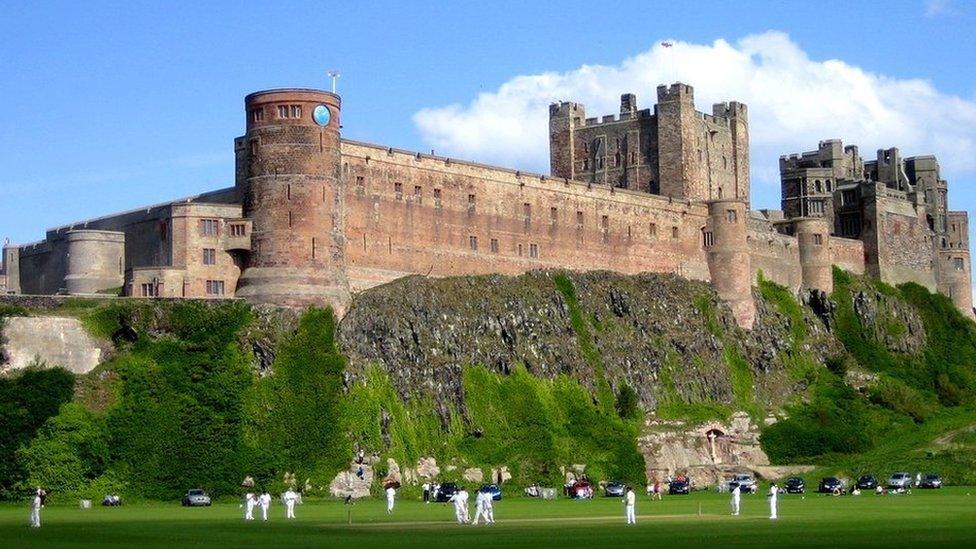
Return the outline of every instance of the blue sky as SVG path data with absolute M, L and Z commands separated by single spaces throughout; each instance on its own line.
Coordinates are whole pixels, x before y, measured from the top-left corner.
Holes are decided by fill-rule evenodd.
M 976 3 L 959 1 L 813 2 L 522 2 L 170 2 L 0 2 L 0 167 L 0 235 L 18 243 L 40 239 L 45 228 L 125 209 L 138 207 L 233 184 L 233 138 L 244 130 L 243 96 L 253 90 L 286 86 L 328 86 L 325 70 L 339 67 L 345 137 L 529 169 L 545 168 L 545 103 L 553 99 L 583 99 L 592 115 L 612 112 L 620 93 L 634 91 L 642 107 L 651 106 L 655 82 L 680 78 L 695 86 L 699 107 L 707 110 L 711 101 L 741 99 L 749 103 L 753 137 L 753 207 L 779 207 L 774 165 L 779 154 L 814 148 L 820 139 L 838 137 L 862 145 L 862 153 L 897 144 L 907 154 L 936 153 L 950 182 L 951 208 L 976 210 L 976 72 L 973 68 Z M 676 48 L 664 53 L 658 45 L 664 39 L 675 40 Z

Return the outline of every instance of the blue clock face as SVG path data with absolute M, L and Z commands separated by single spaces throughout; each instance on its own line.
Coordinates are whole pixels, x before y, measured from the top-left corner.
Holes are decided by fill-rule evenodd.
M 314 108 L 313 113 L 313 119 L 318 125 L 325 126 L 329 124 L 331 118 L 331 114 L 330 110 L 327 106 L 323 105 L 319 105 Z

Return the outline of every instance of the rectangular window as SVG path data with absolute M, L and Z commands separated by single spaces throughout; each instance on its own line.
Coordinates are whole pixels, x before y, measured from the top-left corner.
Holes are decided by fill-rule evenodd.
M 523 246 L 522 244 L 518 244 L 517 247 L 517 253 L 519 257 L 523 256 Z
M 224 280 L 206 280 L 206 295 L 224 295 Z
M 214 219 L 201 219 L 200 222 L 200 231 L 202 235 L 207 236 L 214 236 L 218 234 L 218 220 Z
M 413 194 L 415 198 L 415 199 L 420 200 L 422 196 L 422 187 L 420 186 L 414 186 L 414 189 Z
M 583 230 L 584 224 L 584 219 L 583 212 L 581 211 L 577 211 L 576 214 L 576 226 L 577 230 Z
M 856 194 L 855 190 L 843 190 L 841 198 L 842 205 L 850 205 L 856 203 Z
M 601 229 L 604 233 L 609 231 L 609 219 L 608 215 L 603 215 L 601 218 Z
M 250 153 L 253 157 L 253 155 L 257 155 L 259 151 L 259 140 L 257 139 L 253 139 L 249 141 L 250 145 Z
M 679 237 L 679 229 L 677 226 L 673 226 L 672 229 L 672 238 L 674 239 L 678 239 Z
M 814 238 L 814 244 L 817 245 L 822 245 L 823 243 L 823 238 L 822 234 L 813 234 Z
M 206 248 L 202 250 L 203 254 L 203 265 L 216 265 L 216 250 L 212 248 Z
M 231 236 L 236 237 L 242 237 L 246 235 L 246 225 L 238 223 L 234 223 L 236 224 L 231 224 L 229 228 Z
M 398 182 L 394 183 L 395 196 L 397 200 L 402 200 L 403 196 L 403 187 L 402 183 Z
M 523 203 L 523 216 L 526 220 L 530 220 L 531 218 L 531 207 L 530 203 Z
M 285 119 L 283 118 L 288 118 L 289 113 L 289 109 L 288 106 L 283 105 L 279 105 L 277 108 L 278 118 Z
M 358 195 L 365 195 L 365 180 L 364 176 L 356 176 L 356 188 Z
M 264 117 L 264 109 L 262 108 L 252 109 L 251 117 L 253 122 L 259 122 L 263 121 Z
M 649 228 L 650 237 L 655 238 L 657 237 L 657 228 L 656 223 L 650 223 Z
M 475 212 L 476 204 L 476 198 L 474 194 L 469 194 L 468 197 L 468 212 L 471 213 Z
M 708 248 L 712 246 L 714 242 L 713 232 L 709 231 L 703 231 L 703 247 Z
M 964 259 L 960 257 L 953 259 L 954 266 L 955 270 L 960 271 L 964 270 Z
M 726 211 L 727 218 L 727 222 L 731 224 L 737 223 L 736 222 L 737 218 L 736 211 L 731 209 Z
M 530 257 L 534 258 L 538 258 L 538 245 L 534 243 L 530 243 L 529 247 L 529 251 Z
M 301 118 L 302 116 L 302 107 L 299 105 L 295 105 L 291 106 L 291 117 L 294 118 Z
M 151 283 L 142 283 L 141 286 L 141 297 L 155 297 L 156 293 L 156 289 L 155 284 Z
M 551 207 L 550 210 L 550 222 L 552 225 L 556 225 L 558 221 L 558 211 L 556 207 Z
M 469 246 L 472 251 L 477 251 L 478 249 L 478 244 L 477 237 L 475 236 L 469 236 Z
M 435 188 L 433 192 L 434 202 L 435 207 L 442 207 L 442 194 L 441 189 Z
M 499 244 L 497 239 L 495 238 L 491 238 L 490 241 L 490 249 L 491 253 L 496 253 L 496 255 L 499 251 Z

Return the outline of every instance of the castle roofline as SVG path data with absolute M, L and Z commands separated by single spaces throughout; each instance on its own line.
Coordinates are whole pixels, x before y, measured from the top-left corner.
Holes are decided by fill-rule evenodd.
M 190 203 L 203 205 L 208 204 L 226 206 L 230 204 L 219 202 L 211 202 L 201 201 L 198 199 L 204 199 L 214 195 L 235 191 L 237 187 L 229 187 L 213 191 L 209 191 L 195 195 L 185 197 L 141 207 L 134 208 L 106 215 L 65 224 L 46 229 L 46 233 L 56 233 L 67 230 L 68 231 L 78 228 L 84 230 L 83 226 L 90 223 L 100 221 L 111 218 L 148 211 L 183 203 Z M 26 246 L 34 243 L 20 245 Z
M 253 99 L 264 95 L 286 93 L 304 93 L 328 96 L 337 99 L 335 100 L 340 102 L 341 98 L 338 94 L 325 90 L 313 88 L 289 87 L 283 87 L 281 88 L 274 88 L 256 91 L 245 96 L 245 102 L 249 102 Z

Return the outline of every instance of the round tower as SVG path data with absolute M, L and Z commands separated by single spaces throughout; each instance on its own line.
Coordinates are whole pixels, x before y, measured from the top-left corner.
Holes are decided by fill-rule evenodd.
M 244 216 L 252 220 L 251 249 L 235 295 L 255 302 L 292 306 L 332 305 L 340 316 L 349 302 L 349 289 L 345 271 L 343 233 L 343 195 L 341 187 L 340 114 L 341 101 L 338 95 L 315 89 L 277 89 L 252 93 L 245 98 L 246 135 L 238 141 L 240 160 L 237 185 L 243 201 Z
M 795 220 L 794 229 L 798 244 L 801 269 L 801 287 L 804 291 L 811 290 L 820 290 L 827 294 L 832 293 L 833 285 L 832 260 L 829 243 L 829 231 L 827 220 L 822 218 L 800 218 Z
M 712 233 L 712 244 L 707 250 L 707 258 L 711 282 L 719 296 L 729 304 L 739 326 L 748 329 L 752 327 L 755 315 L 755 306 L 751 290 L 753 274 L 747 240 L 746 202 L 736 199 L 708 201 L 709 221 Z
M 124 280 L 124 256 L 125 234 L 121 232 L 96 230 L 71 230 L 66 233 L 67 253 L 65 275 L 65 289 L 70 295 L 94 294 L 100 291 L 123 287 Z

